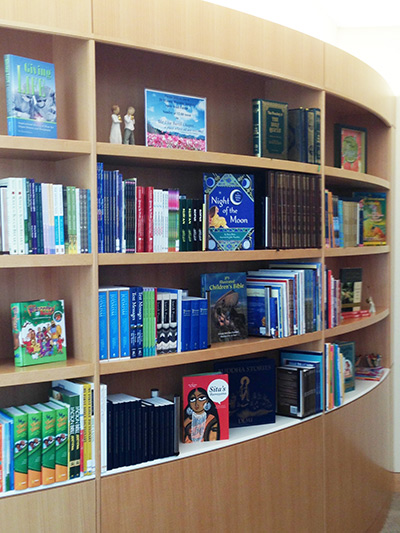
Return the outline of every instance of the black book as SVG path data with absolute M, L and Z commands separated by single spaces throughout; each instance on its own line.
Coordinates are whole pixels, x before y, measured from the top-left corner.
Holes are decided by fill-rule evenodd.
M 303 418 L 316 413 L 316 390 L 315 367 L 282 366 L 277 368 L 277 414 L 297 418 Z

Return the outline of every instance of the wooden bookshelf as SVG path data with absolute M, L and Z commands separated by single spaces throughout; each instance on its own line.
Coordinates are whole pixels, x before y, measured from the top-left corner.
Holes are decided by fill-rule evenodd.
M 321 41 L 272 23 L 200 0 L 116 0 L 70 0 L 67 7 L 43 0 L 34 8 L 24 0 L 17 7 L 9 1 L 0 21 L 0 52 L 41 58 L 55 63 L 59 138 L 39 140 L 7 136 L 4 77 L 0 76 L 0 176 L 33 176 L 38 182 L 52 181 L 91 189 L 92 254 L 69 256 L 0 256 L 0 338 L 5 339 L 0 356 L 0 407 L 45 400 L 52 379 L 88 378 L 95 382 L 96 479 L 0 498 L 1 524 L 8 530 L 47 531 L 49 522 L 63 532 L 158 531 L 169 533 L 186 530 L 195 513 L 197 528 L 219 531 L 364 531 L 383 520 L 390 497 L 389 457 L 391 448 L 390 413 L 391 375 L 356 394 L 339 409 L 299 422 L 281 421 L 267 429 L 252 428 L 226 445 L 190 450 L 179 459 L 155 462 L 104 476 L 100 472 L 100 381 L 107 384 L 109 391 L 148 397 L 153 386 L 163 394 L 180 393 L 182 374 L 211 370 L 214 361 L 235 357 L 278 356 L 280 348 L 322 350 L 325 341 L 355 340 L 358 351 L 381 353 L 385 367 L 391 369 L 391 234 L 386 246 L 318 249 L 118 254 L 97 254 L 97 160 L 146 186 L 179 187 L 184 193 L 202 195 L 202 171 L 261 172 L 269 169 L 319 175 L 322 189 L 387 191 L 390 211 L 392 190 L 394 99 L 382 77 L 358 60 Z M 213 346 L 206 350 L 99 363 L 98 286 L 105 284 L 142 284 L 183 287 L 196 294 L 202 271 L 244 271 L 276 260 L 320 261 L 337 276 L 343 266 L 362 267 L 365 296 L 372 295 L 378 311 L 370 317 L 343 321 L 337 328 L 280 339 L 253 338 Z M 320 107 L 322 114 L 320 165 L 253 157 L 251 98 L 264 98 L 288 102 L 290 107 Z M 39 298 L 66 300 L 68 358 L 67 362 L 16 369 L 13 364 L 9 306 L 11 302 Z M 207 98 L 207 153 L 145 147 L 144 88 L 152 88 Z M 368 173 L 354 173 L 333 167 L 333 124 L 350 123 L 368 129 Z M 109 144 L 110 106 L 115 103 L 136 106 L 135 146 Z M 197 511 L 200 497 L 205 513 Z

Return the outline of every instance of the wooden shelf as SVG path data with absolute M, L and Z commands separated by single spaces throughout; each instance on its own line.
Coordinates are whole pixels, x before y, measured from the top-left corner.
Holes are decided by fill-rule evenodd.
M 383 320 L 389 316 L 389 309 L 380 309 L 378 308 L 376 313 L 368 317 L 355 318 L 349 319 L 345 319 L 339 326 L 329 329 L 325 330 L 325 338 L 330 338 L 334 337 L 355 331 L 364 328 L 368 327 L 379 322 Z
M 18 268 L 51 267 L 72 267 L 89 266 L 93 265 L 93 254 L 58 254 L 20 255 L 10 255 L 6 254 L 4 255 L 0 255 L 0 268 Z
M 368 189 L 374 189 L 378 188 L 386 190 L 390 190 L 390 182 L 387 180 L 373 175 L 362 173 L 357 173 L 353 171 L 341 169 L 334 167 L 324 166 L 324 172 L 326 177 L 326 181 L 328 185 L 334 184 L 344 186 L 355 186 L 359 187 L 362 186 Z
M 59 362 L 23 367 L 15 367 L 13 359 L 0 360 L 0 387 L 5 387 L 47 382 L 58 379 L 71 379 L 92 376 L 95 374 L 95 365 L 78 359 L 68 358 L 67 361 Z
M 380 245 L 378 246 L 363 246 L 359 247 L 337 248 L 324 248 L 324 253 L 323 251 L 325 257 L 337 257 L 354 256 L 373 255 L 386 254 L 390 252 L 390 245 Z
M 13 159 L 13 158 L 34 160 L 57 161 L 73 158 L 82 155 L 89 155 L 91 152 L 91 145 L 89 141 L 82 141 L 58 139 L 48 139 L 32 138 L 8 136 L 0 135 L 0 158 L 6 158 Z
M 208 167 L 239 168 L 250 170 L 265 169 L 282 170 L 316 174 L 321 172 L 320 166 L 292 161 L 257 157 L 248 155 L 242 155 L 223 153 L 179 150 L 133 145 L 134 146 L 97 142 L 97 154 L 100 160 L 112 164 L 127 164 L 131 162 L 136 165 L 156 167 L 178 167 L 207 169 Z
M 101 361 L 100 365 L 100 375 L 106 375 L 118 373 L 151 369 L 215 360 L 226 358 L 237 357 L 243 355 L 252 354 L 294 346 L 303 343 L 317 341 L 322 339 L 322 332 L 313 332 L 308 334 L 292 336 L 280 339 L 271 339 L 252 337 L 242 340 L 216 344 L 212 345 L 210 349 L 178 353 L 174 354 L 164 354 L 151 357 L 133 359 Z
M 322 253 L 321 249 L 301 249 L 297 250 L 262 250 L 223 252 L 213 252 L 209 251 L 195 252 L 179 252 L 157 253 L 115 254 L 99 254 L 98 259 L 99 265 L 142 265 L 173 264 L 221 262 L 246 261 L 258 261 L 262 260 L 269 261 L 281 259 L 303 259 L 321 257 Z

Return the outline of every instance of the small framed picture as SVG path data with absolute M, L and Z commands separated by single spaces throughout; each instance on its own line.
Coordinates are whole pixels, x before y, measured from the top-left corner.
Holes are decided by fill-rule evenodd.
M 366 173 L 367 171 L 367 130 L 363 128 L 338 124 L 334 124 L 334 153 L 335 167 L 336 167 L 357 172 Z

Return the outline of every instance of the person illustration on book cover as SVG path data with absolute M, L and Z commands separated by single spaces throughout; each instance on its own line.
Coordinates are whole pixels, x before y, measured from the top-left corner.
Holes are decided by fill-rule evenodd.
M 135 127 L 135 109 L 133 106 L 129 106 L 126 113 L 124 117 L 124 127 L 123 144 L 127 144 L 134 145 L 135 143 L 134 131 Z
M 208 395 L 206 390 L 200 387 L 198 387 L 189 391 L 188 398 L 188 403 L 185 409 L 185 416 L 183 424 L 184 434 L 184 443 L 195 442 L 220 440 L 220 428 L 218 412 L 214 403 Z
M 214 324 L 216 329 L 220 332 L 238 332 L 242 337 L 246 335 L 246 319 L 243 313 L 238 312 L 236 308 L 239 300 L 239 295 L 236 291 L 230 290 L 218 299 L 211 311 Z
M 111 114 L 112 123 L 110 133 L 110 143 L 118 144 L 122 144 L 121 124 L 122 120 L 120 114 L 120 109 L 118 105 L 112 105 L 112 116 Z
M 225 218 L 218 215 L 219 209 L 217 206 L 214 206 L 210 207 L 208 215 L 209 215 L 209 226 L 217 229 L 222 227 L 223 228 L 228 228 L 228 226 Z

